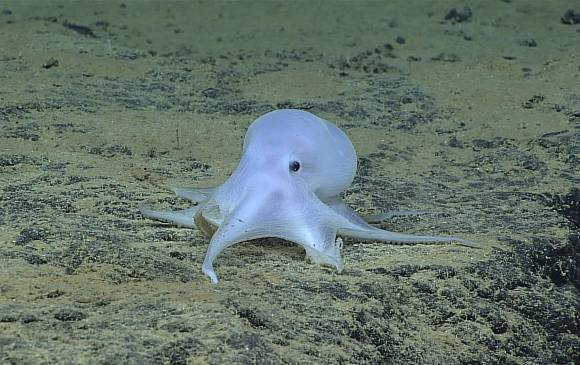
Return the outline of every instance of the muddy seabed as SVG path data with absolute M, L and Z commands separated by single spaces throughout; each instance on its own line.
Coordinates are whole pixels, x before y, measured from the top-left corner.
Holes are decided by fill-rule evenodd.
M 13 1 L 0 3 L 0 364 L 305 364 L 571 364 L 580 362 L 579 176 L 580 146 L 580 27 L 570 9 L 580 12 L 577 1 L 501 1 L 277 2 Z M 143 202 L 162 208 L 189 206 L 170 192 L 169 187 L 216 186 L 225 180 L 237 163 L 246 127 L 260 114 L 282 107 L 302 108 L 337 123 L 351 138 L 359 154 L 358 177 L 345 195 L 348 203 L 362 213 L 377 213 L 384 209 L 409 209 L 436 212 L 430 216 L 385 221 L 383 228 L 401 232 L 459 236 L 482 244 L 481 250 L 452 245 L 397 245 L 346 239 L 344 253 L 346 269 L 343 274 L 306 262 L 301 247 L 272 239 L 236 245 L 220 255 L 215 264 L 222 281 L 215 287 L 200 271 L 208 240 L 198 232 L 144 219 L 137 210 Z

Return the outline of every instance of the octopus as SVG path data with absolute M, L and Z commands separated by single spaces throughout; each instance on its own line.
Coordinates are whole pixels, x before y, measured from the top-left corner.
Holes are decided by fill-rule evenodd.
M 334 124 L 305 111 L 293 109 L 282 109 L 270 112 L 256 119 L 249 127 L 244 139 L 242 156 L 236 169 L 222 185 L 214 188 L 186 189 L 174 189 L 175 194 L 196 204 L 191 208 L 174 211 L 157 211 L 143 206 L 140 211 L 146 217 L 200 230 L 211 240 L 201 270 L 210 278 L 212 283 L 218 283 L 218 277 L 213 266 L 214 261 L 223 250 L 237 243 L 268 237 L 283 239 L 301 245 L 305 250 L 307 256 L 313 263 L 334 266 L 339 273 L 344 267 L 341 253 L 343 245 L 342 236 L 365 240 L 408 243 L 451 242 L 476 248 L 476 243 L 455 237 L 413 235 L 388 231 L 371 225 L 399 213 L 389 212 L 374 216 L 361 216 L 343 201 L 342 194 L 352 184 L 357 168 L 357 157 L 354 147 L 347 135 Z

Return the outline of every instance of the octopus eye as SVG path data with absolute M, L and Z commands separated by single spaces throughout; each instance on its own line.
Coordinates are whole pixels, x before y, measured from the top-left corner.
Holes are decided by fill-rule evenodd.
M 289 165 L 289 170 L 293 172 L 297 172 L 300 168 L 301 166 L 299 162 L 297 161 L 291 161 Z

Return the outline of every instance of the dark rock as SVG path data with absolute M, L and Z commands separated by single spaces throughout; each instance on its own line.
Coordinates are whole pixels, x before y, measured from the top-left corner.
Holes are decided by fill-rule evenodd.
M 528 39 L 527 39 L 520 42 L 520 45 L 533 48 L 538 46 L 537 42 L 532 38 Z
M 522 107 L 526 109 L 532 109 L 534 106 L 535 105 L 540 103 L 544 101 L 545 99 L 546 98 L 542 95 L 535 95 L 533 96 L 522 104 Z
M 93 33 L 92 29 L 86 26 L 76 24 L 67 22 L 63 22 L 63 26 L 76 32 L 80 34 L 96 38 L 95 34 Z
M 568 9 L 561 18 L 561 22 L 564 24 L 568 24 L 570 25 L 575 24 L 579 24 L 580 22 L 580 12 L 576 11 L 572 9 Z
M 466 6 L 462 8 L 454 8 L 449 11 L 446 15 L 444 19 L 446 20 L 450 20 L 454 23 L 458 23 L 470 21 L 472 17 L 472 12 L 470 8 Z
M 442 52 L 436 56 L 432 57 L 431 60 L 433 61 L 448 62 L 452 63 L 461 61 L 460 57 L 454 54 L 450 54 Z
M 16 239 L 15 244 L 20 246 L 34 240 L 41 240 L 45 238 L 46 237 L 46 233 L 44 230 L 31 227 L 29 227 L 24 229 L 20 232 L 20 236 Z
M 84 319 L 88 316 L 86 314 L 78 310 L 74 309 L 62 309 L 60 310 L 54 314 L 54 318 L 61 321 L 79 321 Z
M 42 64 L 42 68 L 47 69 L 49 69 L 53 67 L 58 67 L 59 65 L 59 61 L 56 59 L 51 57 L 51 58 L 46 61 L 46 62 Z

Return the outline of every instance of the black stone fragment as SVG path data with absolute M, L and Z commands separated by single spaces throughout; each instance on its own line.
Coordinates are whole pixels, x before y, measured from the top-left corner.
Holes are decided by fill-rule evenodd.
M 454 54 L 450 54 L 442 52 L 436 56 L 432 57 L 431 59 L 432 61 L 451 62 L 449 63 L 457 62 L 461 61 L 460 57 Z
M 23 229 L 20 233 L 19 237 L 16 239 L 15 244 L 19 246 L 25 245 L 27 243 L 34 240 L 41 240 L 45 238 L 47 233 L 42 230 L 31 227 L 30 227 Z
M 169 253 L 169 256 L 176 259 L 180 260 L 184 260 L 187 257 L 185 253 L 177 251 L 173 251 Z
M 580 22 L 580 12 L 576 11 L 572 9 L 568 9 L 561 18 L 561 22 L 564 24 L 568 24 L 570 25 L 575 24 L 579 24 Z
M 54 314 L 54 318 L 61 321 L 77 321 L 87 318 L 86 314 L 78 310 L 72 309 L 62 309 L 60 310 Z
M 81 148 L 85 150 L 91 154 L 98 155 L 106 157 L 112 157 L 120 155 L 132 156 L 133 154 L 130 148 L 124 145 L 115 144 L 108 146 L 82 146 Z
M 51 57 L 51 58 L 46 61 L 46 62 L 42 64 L 42 68 L 47 69 L 49 69 L 53 67 L 58 67 L 59 65 L 59 61 L 56 59 Z
M 446 20 L 450 20 L 455 23 L 458 23 L 470 21 L 472 17 L 472 12 L 470 8 L 466 6 L 462 8 L 454 8 L 449 11 L 446 15 L 444 19 Z
M 92 29 L 86 26 L 76 24 L 67 22 L 63 22 L 63 26 L 76 32 L 80 34 L 96 38 L 96 36 L 93 32 Z
M 535 95 L 533 96 L 522 104 L 522 107 L 526 109 L 532 109 L 534 106 L 535 105 L 545 100 L 545 97 L 542 95 Z
M 537 42 L 532 38 L 528 39 L 527 39 L 520 42 L 520 45 L 533 48 L 538 46 Z
M 392 276 L 396 278 L 403 277 L 410 277 L 422 269 L 421 266 L 417 265 L 413 265 L 409 264 L 410 265 L 401 265 L 390 270 L 389 273 Z
M 58 289 L 56 290 L 51 291 L 45 295 L 45 298 L 49 298 L 49 299 L 53 298 L 57 298 L 65 294 L 65 292 L 61 290 Z
M 463 142 L 456 137 L 454 136 L 447 141 L 448 146 L 455 148 L 463 148 Z

